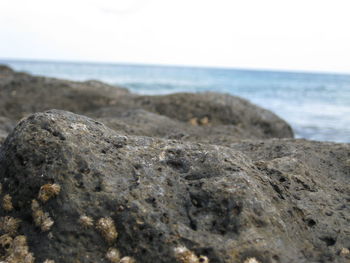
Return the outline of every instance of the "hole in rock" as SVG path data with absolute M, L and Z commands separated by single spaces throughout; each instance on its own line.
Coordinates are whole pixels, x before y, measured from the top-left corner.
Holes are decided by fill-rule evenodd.
M 331 246 L 335 245 L 336 241 L 334 238 L 330 237 L 325 237 L 320 239 L 325 242 L 327 246 Z
M 312 227 L 316 225 L 316 222 L 312 219 L 308 219 L 307 221 L 307 225 L 310 227 Z

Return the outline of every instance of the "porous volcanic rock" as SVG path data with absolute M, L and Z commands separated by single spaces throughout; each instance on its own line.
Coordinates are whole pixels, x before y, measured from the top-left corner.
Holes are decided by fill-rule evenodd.
M 350 173 L 350 146 L 346 144 L 308 142 L 303 140 L 281 139 L 232 143 L 228 147 L 175 140 L 121 134 L 92 119 L 64 111 L 52 110 L 30 116 L 19 123 L 0 148 L 0 181 L 2 185 L 2 200 L 5 196 L 7 208 L 10 195 L 13 209 L 1 209 L 1 215 L 21 219 L 21 226 L 17 232 L 27 237 L 29 249 L 33 253 L 38 263 L 50 258 L 58 262 L 108 262 L 105 256 L 110 247 L 118 249 L 122 256 L 134 257 L 137 262 L 187 262 L 177 260 L 175 252 L 183 251 L 184 246 L 198 256 L 208 257 L 210 262 L 260 262 L 264 263 L 283 262 L 345 262 L 349 259 L 350 235 L 349 209 L 350 191 L 347 183 Z M 54 221 L 53 225 L 43 231 L 33 218 L 33 206 L 35 211 L 39 209 Z M 50 192 L 52 198 L 46 202 L 38 199 L 39 191 L 52 184 L 56 185 L 56 192 Z M 112 219 L 118 234 L 101 228 L 101 217 L 108 223 Z M 90 220 L 80 220 L 83 215 Z

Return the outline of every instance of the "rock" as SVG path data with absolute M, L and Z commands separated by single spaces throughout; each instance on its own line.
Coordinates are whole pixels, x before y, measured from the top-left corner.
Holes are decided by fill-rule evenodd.
M 19 123 L 0 149 L 0 182 L 3 188 L 1 197 L 10 195 L 14 209 L 9 212 L 0 209 L 1 217 L 10 216 L 21 220 L 20 234 L 27 237 L 29 249 L 39 263 L 49 258 L 57 262 L 107 262 L 108 251 L 118 251 L 121 258 L 133 258 L 138 262 L 177 262 L 176 259 L 186 257 L 178 252 L 187 251 L 192 258 L 205 259 L 212 263 L 224 262 L 346 262 L 346 257 L 338 252 L 350 246 L 350 230 L 349 211 L 350 190 L 347 182 L 350 170 L 346 163 L 350 156 L 350 145 L 285 139 L 231 143 L 226 147 L 195 142 L 126 135 L 108 128 L 98 121 L 64 111 L 53 110 L 29 116 Z M 33 215 L 33 199 L 37 199 L 34 209 L 55 221 L 48 232 L 35 225 Z M 45 202 L 39 201 L 38 195 L 44 185 L 60 185 L 58 192 Z M 108 227 L 114 238 L 106 238 Z M 103 220 L 109 223 L 101 226 Z
M 12 130 L 16 124 L 16 122 L 8 118 L 1 116 L 0 117 L 0 130 L 1 130 L 8 133 L 12 131 Z
M 4 141 L 8 134 L 13 128 L 15 125 L 15 121 L 9 119 L 5 117 L 0 116 L 0 146 L 3 141 Z
M 77 82 L 32 76 L 28 74 L 15 72 L 6 67 L 0 67 L 0 115 L 16 121 L 30 114 L 55 108 L 70 111 L 97 119 L 120 132 L 130 134 L 166 138 L 172 138 L 216 144 L 220 144 L 245 139 L 292 138 L 293 134 L 291 127 L 284 121 L 271 112 L 254 105 L 243 99 L 225 94 L 209 93 L 189 94 L 183 93 L 161 96 L 141 96 L 129 93 L 126 89 L 112 86 L 96 81 Z
M 132 109 L 128 110 L 124 110 L 120 112 L 111 114 L 109 110 L 107 114 L 95 113 L 95 115 L 100 116 L 97 120 L 105 124 L 110 128 L 119 132 L 126 135 L 130 134 L 135 135 L 142 135 L 152 137 L 164 137 L 162 138 L 173 137 L 180 138 L 186 135 L 189 131 L 188 126 L 184 123 L 181 122 L 162 115 L 146 111 L 142 109 Z
M 0 145 L 4 142 L 8 134 L 0 130 Z
M 112 106 L 104 107 L 97 110 L 86 113 L 86 115 L 98 119 L 109 127 L 118 131 L 123 131 L 129 134 L 139 135 L 154 136 L 165 138 L 172 138 L 216 144 L 223 144 L 227 142 L 233 142 L 245 139 L 288 138 L 293 138 L 293 133 L 291 127 L 284 121 L 269 111 L 260 108 L 240 98 L 228 95 L 207 92 L 207 93 L 190 94 L 182 93 L 160 96 L 130 96 L 121 100 Z
M 1 65 L 0 63 L 0 71 L 1 75 L 0 76 L 1 78 L 5 78 L 6 76 L 14 73 L 14 71 L 9 67 L 5 65 Z
M 140 135 L 170 139 L 174 139 L 188 141 L 193 141 L 205 143 L 215 144 L 219 145 L 239 141 L 243 138 L 248 139 L 248 138 L 253 139 L 257 137 L 253 134 L 249 133 L 247 129 L 231 125 L 199 126 L 194 127 L 190 124 L 155 113 L 149 112 L 142 109 L 134 109 L 122 111 L 117 113 L 109 109 L 106 114 L 94 113 L 95 116 L 99 116 L 97 120 L 124 135 Z M 111 111 L 113 117 L 105 117 L 110 115 Z
M 231 125 L 241 127 L 248 133 L 252 134 L 257 138 L 289 138 L 294 136 L 291 128 L 287 123 L 271 112 L 256 106 L 244 99 L 226 94 L 221 94 L 209 92 L 195 94 L 187 93 L 180 93 L 162 96 L 144 96 L 134 97 L 133 100 L 144 109 L 161 114 L 180 121 L 193 123 L 194 118 L 198 120 L 199 124 L 203 125 Z
M 54 108 L 70 110 L 78 113 L 82 113 L 111 104 L 120 97 L 129 94 L 126 89 L 108 85 L 101 82 L 96 81 L 76 82 L 51 78 L 33 76 L 25 73 L 20 73 L 13 71 L 7 67 L 3 66 L 0 69 L 0 115 L 14 120 L 18 120 L 32 113 L 47 110 Z
M 348 204 L 350 195 L 350 188 L 348 182 L 350 174 L 350 169 L 346 161 L 350 155 L 350 144 L 339 144 L 327 142 L 316 142 L 304 140 L 294 140 L 288 139 L 278 140 L 248 142 L 231 144 L 230 147 L 243 153 L 251 159 L 261 172 L 270 177 L 269 183 L 275 188 L 276 195 L 274 199 L 276 203 L 289 203 L 289 206 L 280 205 L 281 218 L 284 220 L 287 232 L 293 232 L 295 238 L 304 242 L 304 252 L 317 258 L 316 262 L 344 262 L 336 256 L 338 251 L 345 247 L 350 247 L 350 223 L 349 218 L 350 208 Z M 305 225 L 306 230 L 294 227 L 297 222 L 301 225 Z M 308 248 L 307 244 L 312 244 Z
M 0 66 L 0 152 L 1 207 L 0 212 L 0 262 L 19 255 L 28 262 L 64 262 L 164 262 L 328 262 L 346 262 L 349 258 L 350 237 L 349 205 L 350 145 L 293 140 L 293 131 L 287 123 L 274 114 L 237 97 L 214 93 L 189 94 L 185 93 L 161 96 L 142 96 L 130 93 L 125 89 L 108 85 L 98 81 L 75 82 L 34 76 L 17 72 L 5 66 Z M 42 113 L 30 114 L 52 108 L 63 109 L 86 115 L 94 119 L 59 110 L 52 110 Z M 15 123 L 22 118 L 14 129 Z

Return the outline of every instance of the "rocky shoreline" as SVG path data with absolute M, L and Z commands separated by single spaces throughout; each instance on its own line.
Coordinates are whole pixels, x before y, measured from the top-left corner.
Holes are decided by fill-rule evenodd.
M 6 66 L 0 66 L 0 181 L 1 185 L 0 262 L 82 262 L 178 262 L 182 263 L 213 262 L 271 263 L 280 262 L 350 262 L 350 234 L 350 145 L 294 139 L 291 127 L 276 115 L 241 98 L 218 93 L 178 94 L 159 96 L 139 96 L 123 88 L 111 86 L 97 81 L 77 82 L 35 76 L 14 71 Z

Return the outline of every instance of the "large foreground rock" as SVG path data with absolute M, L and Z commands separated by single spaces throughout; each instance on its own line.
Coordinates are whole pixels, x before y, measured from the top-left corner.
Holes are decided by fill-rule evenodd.
M 274 140 L 233 143 L 228 147 L 139 136 L 125 136 L 94 120 L 67 112 L 54 110 L 33 115 L 19 123 L 0 149 L 0 178 L 2 186 L 3 209 L 0 215 L 21 219 L 21 227 L 12 236 L 23 234 L 27 237 L 29 248 L 39 263 L 49 258 L 59 262 L 108 262 L 105 256 L 109 248 L 117 248 L 123 256 L 131 256 L 138 262 L 192 262 L 178 259 L 174 251 L 180 252 L 183 245 L 196 254 L 208 257 L 211 262 L 348 262 L 350 243 L 350 191 L 348 183 L 350 172 L 350 146 L 346 144 L 321 143 L 298 140 Z M 60 191 L 55 191 L 51 199 L 46 202 L 42 194 L 38 196 L 41 186 L 53 183 L 60 186 Z M 117 239 L 112 227 L 101 236 L 101 226 L 96 222 L 103 217 L 111 217 L 118 233 Z M 43 219 L 52 218 L 55 224 L 42 226 L 38 213 Z M 94 220 L 94 226 L 86 218 L 79 220 L 84 214 Z M 10 195 L 13 209 L 8 205 Z

